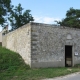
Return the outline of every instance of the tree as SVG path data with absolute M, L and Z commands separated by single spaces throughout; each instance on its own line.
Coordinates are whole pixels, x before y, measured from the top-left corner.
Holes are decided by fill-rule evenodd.
M 3 25 L 6 21 L 6 17 L 5 17 L 10 10 L 11 8 L 11 3 L 10 5 L 11 1 L 12 0 L 0 0 L 0 24 Z
M 30 15 L 30 10 L 27 10 L 23 12 L 23 7 L 22 9 L 21 4 L 17 4 L 19 5 L 15 7 L 11 12 L 11 14 L 9 20 L 11 24 L 12 30 L 14 30 L 24 25 L 25 24 L 29 23 L 30 21 L 34 21 L 34 20 L 31 14 Z
M 79 9 L 75 9 L 71 8 L 67 11 L 66 16 L 66 18 L 61 21 L 58 22 L 58 24 L 60 24 L 62 26 L 71 27 L 76 28 L 80 28 L 80 10 Z

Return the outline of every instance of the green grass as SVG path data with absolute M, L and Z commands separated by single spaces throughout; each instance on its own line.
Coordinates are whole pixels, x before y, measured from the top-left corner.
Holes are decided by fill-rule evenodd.
M 20 55 L 5 48 L 0 47 L 0 80 L 37 80 L 47 78 L 51 78 L 59 76 L 61 76 L 75 72 L 80 71 L 80 65 L 76 65 L 75 67 L 71 68 L 46 68 L 34 69 L 30 69 L 30 67 L 24 63 L 24 62 Z

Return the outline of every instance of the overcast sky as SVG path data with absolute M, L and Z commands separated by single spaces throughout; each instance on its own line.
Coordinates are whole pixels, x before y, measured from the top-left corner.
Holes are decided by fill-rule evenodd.
M 50 24 L 54 24 L 54 21 L 57 20 L 63 20 L 61 19 L 65 18 L 66 11 L 69 10 L 70 7 L 73 7 L 75 9 L 80 9 L 80 0 L 12 0 L 12 4 L 15 6 L 17 6 L 20 2 L 21 4 L 24 9 L 25 10 L 30 9 L 31 11 L 31 13 L 35 20 L 35 22 L 45 23 Z

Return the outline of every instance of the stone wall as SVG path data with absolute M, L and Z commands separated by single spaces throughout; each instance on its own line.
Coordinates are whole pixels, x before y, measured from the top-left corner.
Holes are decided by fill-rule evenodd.
M 65 65 L 65 45 L 72 45 L 72 54 L 73 60 L 72 65 L 74 65 L 80 63 L 80 29 L 67 28 L 58 26 L 58 27 L 56 26 L 44 24 L 34 23 L 32 25 L 32 37 L 31 41 L 32 47 L 31 62 L 31 66 L 34 67 L 64 67 Z M 76 51 L 78 54 L 76 57 L 74 54 Z
M 9 34 L 3 35 L 3 40 L 2 45 L 7 48 L 20 54 L 24 60 L 27 64 L 31 65 L 31 28 L 30 24 L 26 24 L 28 25 L 25 25 L 19 28 L 14 31 L 7 33 Z
M 22 27 L 3 36 L 3 43 L 2 41 L 3 46 L 9 49 L 19 53 L 27 64 L 29 64 L 32 68 L 37 67 L 35 68 L 46 67 L 64 67 L 65 65 L 65 46 L 67 45 L 71 45 L 72 47 L 72 65 L 74 66 L 75 64 L 79 64 L 80 62 L 80 29 L 70 28 L 63 27 L 46 24 L 36 23 L 30 23 L 26 25 L 25 25 Z M 78 53 L 78 55 L 75 55 L 75 53 Z
M 0 33 L 0 46 L 2 46 L 2 30 Z

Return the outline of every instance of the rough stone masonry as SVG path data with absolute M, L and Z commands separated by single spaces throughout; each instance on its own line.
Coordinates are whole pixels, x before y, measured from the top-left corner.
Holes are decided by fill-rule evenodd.
M 56 26 L 48 24 L 39 23 L 35 23 L 31 22 L 32 23 L 29 23 L 5 35 L 3 35 L 2 40 L 2 46 L 7 48 L 20 54 L 24 60 L 26 64 L 30 65 L 31 68 L 49 67 L 63 67 L 67 66 L 71 65 L 69 66 L 74 66 L 76 64 L 80 64 L 80 29 L 66 27 L 60 26 Z

